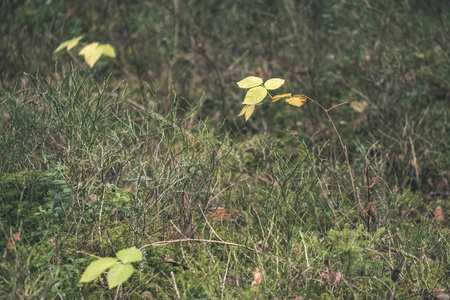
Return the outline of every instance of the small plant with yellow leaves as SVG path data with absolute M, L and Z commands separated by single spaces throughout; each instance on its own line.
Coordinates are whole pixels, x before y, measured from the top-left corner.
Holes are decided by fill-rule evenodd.
M 109 44 L 100 44 L 96 41 L 85 46 L 79 51 L 78 55 L 82 55 L 91 69 L 102 55 L 114 58 L 116 57 L 115 49 Z M 80 36 L 67 41 L 62 43 L 55 49 L 54 53 L 56 53 L 64 49 L 65 49 L 69 52 L 70 50 L 78 45 L 83 36 Z
M 307 97 L 303 95 L 292 95 L 291 93 L 281 94 L 276 95 L 272 96 L 269 92 L 269 90 L 275 90 L 282 86 L 285 82 L 285 80 L 280 78 L 272 78 L 263 83 L 263 79 L 259 77 L 253 76 L 249 76 L 238 82 L 237 83 L 239 87 L 245 89 L 249 89 L 246 94 L 243 104 L 245 105 L 238 116 L 246 115 L 245 116 L 246 121 L 253 113 L 256 105 L 261 105 L 261 102 L 265 99 L 268 94 L 271 99 L 271 102 L 275 102 L 281 99 L 283 99 L 288 103 L 294 106 L 299 107 L 306 103 Z

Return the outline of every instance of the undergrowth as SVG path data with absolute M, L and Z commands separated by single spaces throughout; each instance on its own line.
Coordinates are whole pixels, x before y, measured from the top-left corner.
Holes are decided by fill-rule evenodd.
M 91 76 L 71 73 L 53 83 L 31 75 L 33 86 L 26 89 L 3 90 L 0 102 L 2 115 L 0 153 L 3 161 L 1 178 L 2 232 L 1 245 L 4 250 L 0 265 L 0 292 L 3 299 L 15 299 L 19 297 L 136 298 L 150 293 L 156 298 L 263 298 L 269 295 L 280 298 L 300 296 L 313 299 L 346 298 L 427 298 L 448 288 L 449 246 L 448 220 L 440 221 L 433 212 L 438 205 L 446 212 L 449 208 L 444 198 L 427 203 L 420 194 L 402 189 L 393 189 L 377 175 L 382 162 L 366 160 L 366 168 L 353 168 L 357 193 L 353 193 L 348 167 L 343 160 L 334 160 L 326 156 L 331 146 L 326 142 L 320 147 L 312 147 L 313 141 L 292 133 L 283 141 L 268 137 L 239 138 L 230 136 L 224 127 L 215 128 L 207 121 L 192 124 L 191 117 L 196 108 L 179 113 L 175 106 L 166 117 L 159 115 L 150 108 L 133 103 L 126 85 L 111 87 L 107 81 L 98 86 Z M 82 272 L 95 258 L 113 256 L 120 250 L 133 246 L 143 250 L 144 260 L 134 266 L 138 271 L 118 289 L 108 290 L 104 276 L 90 284 L 78 284 Z M 369 201 L 377 204 L 374 214 L 364 210 Z M 252 285 L 256 268 L 262 277 L 260 284 Z

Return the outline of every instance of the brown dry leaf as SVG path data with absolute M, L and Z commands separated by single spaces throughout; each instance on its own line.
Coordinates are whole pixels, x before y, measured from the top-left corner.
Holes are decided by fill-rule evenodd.
M 439 205 L 435 210 L 434 213 L 436 222 L 439 223 L 443 222 L 444 220 L 445 222 L 445 217 L 443 213 L 442 209 Z
M 7 248 L 9 252 L 13 252 L 13 247 L 14 249 L 15 242 L 11 240 L 10 239 L 7 243 Z
M 143 291 L 140 296 L 142 298 L 151 298 L 152 300 L 153 296 L 152 293 L 149 291 Z
M 20 234 L 20 232 L 16 232 L 18 233 L 14 233 L 12 236 L 15 242 L 16 241 L 21 241 Z
M 307 66 L 303 67 L 296 67 L 295 69 L 295 73 L 298 74 L 307 74 L 309 71 L 309 67 Z
M 330 275 L 328 271 L 324 272 L 323 273 L 322 271 L 321 276 L 325 282 L 326 281 L 328 283 L 332 282 L 331 281 L 330 279 Z
M 96 201 L 100 199 L 100 196 L 96 195 L 91 195 L 89 196 L 90 200 L 95 201 Z
M 209 210 L 209 218 L 215 221 L 223 221 L 230 220 L 230 215 L 227 210 L 223 207 L 219 207 Z
M 417 158 L 414 157 L 414 158 L 410 160 L 411 165 L 415 168 L 418 168 L 418 163 Z
M 337 286 L 338 286 L 341 280 L 342 275 L 341 272 L 337 272 L 333 275 L 335 275 L 334 285 Z
M 251 284 L 252 287 L 261 283 L 262 279 L 262 274 L 260 272 L 259 268 L 255 268 L 254 279 L 254 280 Z
M 422 59 L 426 56 L 422 53 L 415 53 L 415 56 L 419 58 L 423 58 Z
M 376 217 L 376 209 L 375 211 L 376 203 L 374 202 L 368 202 L 367 205 L 366 211 L 367 215 L 368 215 L 373 219 L 377 218 Z
M 371 61 L 372 60 L 370 55 L 366 55 L 363 60 L 359 62 L 359 65 L 362 70 L 364 70 L 370 65 Z
M 128 183 L 124 185 L 124 189 L 129 191 L 130 193 L 132 190 L 132 183 Z

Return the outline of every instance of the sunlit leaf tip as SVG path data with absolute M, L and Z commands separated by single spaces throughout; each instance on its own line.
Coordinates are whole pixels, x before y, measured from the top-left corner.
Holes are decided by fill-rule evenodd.
M 239 87 L 245 89 L 255 87 L 262 84 L 263 82 L 262 78 L 254 76 L 249 76 L 238 82 L 237 83 Z

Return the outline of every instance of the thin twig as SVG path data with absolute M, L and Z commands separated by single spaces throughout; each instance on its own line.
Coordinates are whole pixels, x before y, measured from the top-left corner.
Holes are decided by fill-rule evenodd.
M 327 110 L 319 103 L 313 99 L 307 96 L 304 96 L 308 99 L 314 103 L 318 106 L 324 111 L 336 134 L 340 142 L 340 143 L 345 155 L 348 172 L 349 173 L 353 191 L 354 197 L 356 200 L 357 198 L 355 186 L 352 168 L 351 167 L 349 161 L 348 153 L 347 148 L 343 142 L 341 137 L 335 125 L 335 124 L 330 115 L 329 112 L 332 108 L 339 106 L 339 105 L 333 107 Z
M 185 239 L 186 237 L 181 231 L 173 222 L 174 221 L 170 220 L 171 223 L 173 227 L 174 225 L 174 227 Z
M 332 108 L 327 109 L 327 113 L 328 112 L 335 108 L 348 103 L 349 102 L 345 102 L 338 104 L 331 107 Z
M 185 239 L 180 239 L 164 241 L 160 241 L 141 246 L 139 249 L 141 250 L 147 247 L 154 246 L 152 247 L 160 246 L 164 246 L 172 243 L 189 242 L 198 242 L 211 243 L 215 243 L 233 246 L 242 247 L 240 248 L 245 248 L 251 251 L 258 252 L 258 251 L 250 247 L 230 242 L 214 240 L 200 239 L 193 239 L 187 238 Z
M 114 300 L 117 300 L 118 295 L 121 287 L 121 285 L 118 285 L 115 293 Z

